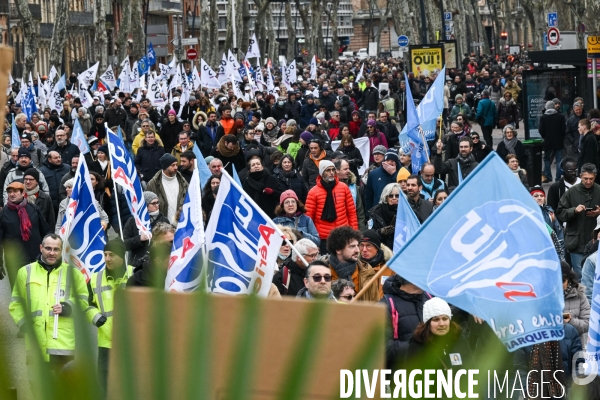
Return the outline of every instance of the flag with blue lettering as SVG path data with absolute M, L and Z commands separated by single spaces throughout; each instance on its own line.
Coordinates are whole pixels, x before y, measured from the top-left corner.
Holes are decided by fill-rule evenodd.
M 192 149 L 193 153 L 195 154 L 196 158 L 197 167 L 199 172 L 200 185 L 202 189 L 208 181 L 212 175 L 212 173 L 208 167 L 207 163 L 206 163 L 205 159 L 201 153 L 198 145 L 194 145 Z
M 14 148 L 20 148 L 21 146 L 20 136 L 15 122 L 15 116 L 13 113 L 12 122 L 12 127 L 11 134 L 12 132 L 11 139 L 11 147 Z
M 79 269 L 89 282 L 91 274 L 100 271 L 105 268 L 104 247 L 106 243 L 106 235 L 101 223 L 100 215 L 97 208 L 89 172 L 84 157 L 80 157 L 71 196 L 68 200 L 67 207 L 59 235 L 63 238 L 63 260 L 69 264 Z
M 406 119 L 407 123 L 402 131 L 406 130 L 410 150 L 413 174 L 417 174 L 421 171 L 422 164 L 429 161 L 426 149 L 425 148 L 427 144 L 422 138 L 419 127 L 419 121 L 418 116 L 410 87 L 410 83 L 406 74 L 405 73 L 406 93 L 406 102 L 407 106 L 406 113 Z
M 426 94 L 417 107 L 417 112 L 422 131 L 426 141 L 434 140 L 436 135 L 436 122 L 438 117 L 443 113 L 444 104 L 445 66 L 438 75 Z
M 233 295 L 254 293 L 266 298 L 270 289 L 277 257 L 283 240 L 283 235 L 272 221 L 246 194 L 227 172 L 223 170 L 221 181 L 211 217 L 206 229 L 206 243 L 208 255 L 208 288 L 210 292 Z
M 75 144 L 79 149 L 82 155 L 90 152 L 89 146 L 78 119 L 76 118 L 74 122 L 73 128 L 73 132 L 71 138 L 71 143 Z
M 112 170 L 112 178 L 115 184 L 119 185 L 123 189 L 123 193 L 128 203 L 130 210 L 140 234 L 144 234 L 151 238 L 151 226 L 146 204 L 143 195 L 142 187 L 133 161 L 123 142 L 120 131 L 116 134 L 109 129 L 107 124 L 105 123 Z
M 417 231 L 421 225 L 410 205 L 406 197 L 401 190 L 400 193 L 396 216 L 394 244 L 393 249 L 394 254 L 399 252 L 406 243 Z
M 586 364 L 587 362 L 586 374 L 599 372 L 600 366 L 600 261 L 598 255 L 600 252 L 599 250 L 596 255 L 596 264 L 593 285 L 592 296 L 590 304 L 591 308 L 588 332 L 588 341 L 586 349 Z
M 204 225 L 202 217 L 201 199 L 202 195 L 202 190 L 200 186 L 198 168 L 196 167 L 193 172 L 189 187 L 183 204 L 174 238 L 165 285 L 165 291 L 187 292 L 195 290 L 200 286 L 202 263 L 202 247 L 205 241 Z
M 148 67 L 149 66 L 154 66 L 156 63 L 156 54 L 153 48 L 152 42 L 150 42 L 148 46 L 147 55 Z
M 146 56 L 143 56 L 139 61 L 138 59 L 138 64 L 137 64 L 139 76 L 142 76 L 148 73 L 148 62 Z
M 32 86 L 28 86 L 25 97 L 24 96 L 22 107 L 23 111 L 27 116 L 27 120 L 30 121 L 32 114 L 37 112 L 38 108 L 37 106 L 34 91 Z
M 510 352 L 522 347 L 553 340 L 560 340 L 564 337 L 562 312 L 564 304 L 560 261 L 538 205 L 523 187 L 515 184 L 514 175 L 499 156 L 495 152 L 485 159 L 425 222 L 414 236 L 388 262 L 388 266 L 401 276 L 422 289 L 468 312 L 485 320 Z

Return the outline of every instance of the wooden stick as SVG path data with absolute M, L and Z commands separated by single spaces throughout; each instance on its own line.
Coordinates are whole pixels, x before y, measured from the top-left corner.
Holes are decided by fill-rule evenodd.
M 351 302 L 351 303 L 356 301 L 363 296 L 366 291 L 378 280 L 389 267 L 387 265 L 383 265 L 379 271 L 364 285 Z

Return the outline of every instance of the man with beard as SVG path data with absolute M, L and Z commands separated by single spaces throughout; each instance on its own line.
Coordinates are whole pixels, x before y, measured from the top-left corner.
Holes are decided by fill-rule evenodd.
M 138 105 L 134 102 L 130 107 L 130 112 L 128 113 L 127 118 L 125 122 L 125 126 L 124 131 L 125 141 L 130 149 L 133 138 L 132 133 L 134 133 L 133 129 L 134 125 L 138 122 L 139 113 L 138 112 Z
M 61 156 L 62 162 L 70 165 L 72 158 L 76 155 L 80 154 L 80 150 L 75 144 L 71 143 L 68 139 L 67 133 L 63 130 L 58 129 L 55 134 L 55 144 L 49 148 L 48 147 L 48 152 L 52 151 L 56 151 Z
M 191 150 L 183 152 L 180 156 L 180 164 L 178 170 L 188 183 L 190 183 L 193 174 L 196 156 Z
M 357 293 L 371 280 L 376 273 L 368 263 L 359 260 L 360 251 L 359 248 L 359 242 L 363 239 L 363 235 L 358 231 L 347 226 L 342 226 L 332 230 L 327 241 L 327 249 L 329 253 L 329 264 L 332 276 L 332 280 L 342 279 L 346 279 L 354 282 Z M 361 297 L 361 300 L 374 302 L 379 300 L 379 286 L 376 284 L 370 286 L 366 293 Z
M 226 171 L 232 176 L 233 174 L 233 167 L 235 167 L 236 171 L 240 171 L 246 167 L 245 157 L 240 147 L 238 139 L 235 135 L 230 134 L 222 137 L 217 144 L 216 148 L 211 152 L 211 156 L 220 159 Z
M 25 171 L 23 182 L 25 187 L 24 195 L 28 202 L 36 206 L 40 211 L 45 220 L 51 228 L 56 225 L 55 214 L 52 198 L 47 194 L 45 192 L 41 191 L 39 186 L 40 172 L 32 167 Z
M 370 265 L 376 273 L 381 269 L 392 256 L 393 254 L 391 249 L 381 242 L 381 238 L 375 230 L 369 229 L 362 232 L 362 238 L 359 244 L 360 256 L 358 259 Z M 381 277 L 379 281 L 375 283 L 379 291 L 379 298 L 383 297 L 383 286 L 388 277 L 395 275 L 395 272 L 389 268 L 387 268 Z
M 437 151 L 434 157 L 435 174 L 448 174 L 448 188 L 451 193 L 478 165 L 472 154 L 472 143 L 468 137 L 461 137 L 459 140 L 459 154 L 456 158 L 442 161 L 442 150 L 443 146 L 442 142 L 438 140 L 436 147 Z
M 421 224 L 432 214 L 433 210 L 433 203 L 423 199 L 421 195 L 422 187 L 419 176 L 415 175 L 412 175 L 408 177 L 406 184 L 407 186 L 407 198 L 410 205 L 415 214 L 419 220 Z
M 172 223 L 176 223 L 175 218 L 177 211 L 182 207 L 188 187 L 188 183 L 178 171 L 178 167 L 177 160 L 171 154 L 164 154 L 160 159 L 160 165 L 162 170 L 157 172 L 155 176 L 150 180 L 147 186 L 147 190 L 156 193 L 159 199 L 160 205 L 160 212 Z
M 26 171 L 30 168 L 34 168 L 33 164 L 31 161 L 30 154 L 28 150 L 24 148 L 19 148 L 18 153 L 18 161 L 15 167 L 10 170 L 7 175 L 4 184 L 4 202 L 6 205 L 7 197 L 7 189 L 10 184 L 15 181 L 22 183 L 24 178 L 25 171 Z M 44 175 L 40 175 L 39 183 L 41 188 L 45 193 L 49 194 L 49 188 Z
M 345 183 L 349 188 L 352 195 L 357 212 L 358 225 L 360 231 L 366 229 L 366 223 L 362 195 L 358 189 L 356 176 L 351 172 L 349 162 L 345 159 L 336 159 L 334 163 L 339 181 Z

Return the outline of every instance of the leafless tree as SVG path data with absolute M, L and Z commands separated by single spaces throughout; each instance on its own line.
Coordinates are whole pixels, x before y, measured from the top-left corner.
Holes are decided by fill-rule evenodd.
M 37 23 L 33 18 L 28 6 L 28 0 L 16 0 L 17 11 L 20 17 L 22 26 L 25 43 L 25 55 L 24 60 L 25 68 L 23 72 L 26 79 L 30 72 L 33 73 L 35 66 L 35 62 L 37 55 L 37 47 L 39 36 L 39 28 Z
M 144 31 L 143 26 L 143 16 L 141 0 L 132 0 L 131 10 L 132 14 L 131 19 L 131 30 L 133 41 L 133 46 L 132 55 L 135 60 L 138 60 L 146 54 L 146 48 Z
M 50 65 L 54 65 L 58 71 L 61 71 L 62 67 L 63 54 L 67 36 L 68 17 L 69 7 L 69 0 L 56 0 L 56 4 L 54 26 L 50 49 L 49 60 Z
M 122 0 L 122 18 L 120 22 L 119 30 L 117 40 L 117 50 L 118 62 L 120 63 L 124 60 L 128 53 L 128 39 L 131 26 L 132 0 Z
M 291 11 L 291 6 L 288 1 L 285 5 L 285 18 L 286 22 L 287 32 L 288 41 L 286 58 L 290 63 L 295 57 L 296 35 L 296 30 L 293 23 Z
M 210 0 L 210 26 L 209 30 L 210 34 L 209 42 L 211 46 L 210 59 L 209 63 L 215 68 L 220 62 L 219 47 L 218 17 L 218 11 L 217 4 L 216 0 Z
M 94 8 L 94 15 L 95 31 L 96 49 L 98 57 L 100 71 L 104 71 L 107 67 L 108 56 L 107 51 L 107 40 L 106 17 L 105 0 L 96 0 L 96 4 Z

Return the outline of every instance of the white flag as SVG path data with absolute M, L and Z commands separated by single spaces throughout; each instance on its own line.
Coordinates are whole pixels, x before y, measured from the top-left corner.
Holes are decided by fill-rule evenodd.
M 260 52 L 257 40 L 255 34 L 253 34 L 251 39 L 250 40 L 249 46 L 246 54 L 246 58 L 251 58 L 255 57 L 259 59 L 260 62 Z
M 93 105 L 93 101 L 92 97 L 86 88 L 81 88 L 79 92 L 79 97 L 83 106 L 87 108 L 91 107 Z
M 56 110 L 59 114 L 63 109 L 63 99 L 60 94 L 60 90 L 66 87 L 65 80 L 64 82 L 65 76 L 63 75 L 54 86 L 49 97 L 48 102 L 49 107 L 53 110 Z
M 220 89 L 221 85 L 215 73 L 210 66 L 206 63 L 204 59 L 201 59 L 201 71 L 202 73 L 200 77 L 201 81 L 201 86 L 212 89 Z
M 267 82 L 266 84 L 268 93 L 273 95 L 277 100 L 278 96 L 278 95 L 275 89 L 273 78 L 271 72 L 269 68 L 267 68 Z
M 233 74 L 232 76 L 231 74 L 230 79 L 235 96 L 239 99 L 242 98 L 244 98 L 244 94 L 241 91 L 238 85 L 235 80 Z
M 139 62 L 135 61 L 134 62 L 131 69 L 129 73 L 129 84 L 130 92 L 131 92 L 135 91 L 133 90 L 140 87 L 139 74 L 138 67 L 138 63 Z
M 358 82 L 363 75 L 364 63 L 361 66 L 361 68 L 355 80 L 355 82 Z
M 123 92 L 128 93 L 133 92 L 131 91 L 129 82 L 130 68 L 129 60 L 127 57 L 121 64 L 121 71 L 119 77 L 120 82 L 119 87 L 119 89 Z
M 297 79 L 297 75 L 296 60 L 294 60 L 285 70 L 286 79 L 288 83 L 290 86 L 295 83 L 296 83 Z
M 317 76 L 317 69 L 316 54 L 312 59 L 311 61 L 310 78 L 312 80 L 316 80 Z
M 107 85 L 109 90 L 113 90 L 116 85 L 116 81 L 115 77 L 114 72 L 111 65 L 109 64 L 107 69 L 104 74 L 100 75 L 100 79 Z
M 264 80 L 264 76 L 263 76 L 261 67 L 258 64 L 255 68 L 256 73 L 256 77 L 255 81 L 259 90 L 264 90 L 264 89 L 266 86 L 266 84 Z
M 236 80 L 240 82 L 244 82 L 243 81 L 239 73 L 240 64 L 239 63 L 236 58 L 231 51 L 232 50 L 228 50 L 228 57 L 227 59 L 233 75 Z
M 151 74 L 149 77 L 147 97 L 150 100 L 151 104 L 159 109 L 163 109 L 165 102 L 163 98 L 158 83 L 154 79 L 154 78 Z
M 199 74 L 195 65 L 194 66 L 191 76 L 191 84 L 192 90 L 199 90 L 201 87 L 201 83 Z
M 98 62 L 82 73 L 78 75 L 78 78 L 80 89 L 82 88 L 87 89 L 92 81 L 94 81 L 96 78 L 99 62 Z
M 233 72 L 228 70 L 229 64 L 227 60 L 227 55 L 223 54 L 221 63 L 219 68 L 218 79 L 218 80 L 221 85 L 225 84 L 229 79 L 229 77 L 232 73 Z
M 38 72 L 38 95 L 39 103 L 42 107 L 46 105 L 47 103 L 47 97 L 45 85 L 42 81 L 40 76 Z
M 47 80 L 51 82 L 54 82 L 54 79 L 58 76 L 58 72 L 56 68 L 52 65 L 50 71 L 48 75 L 48 79 Z

